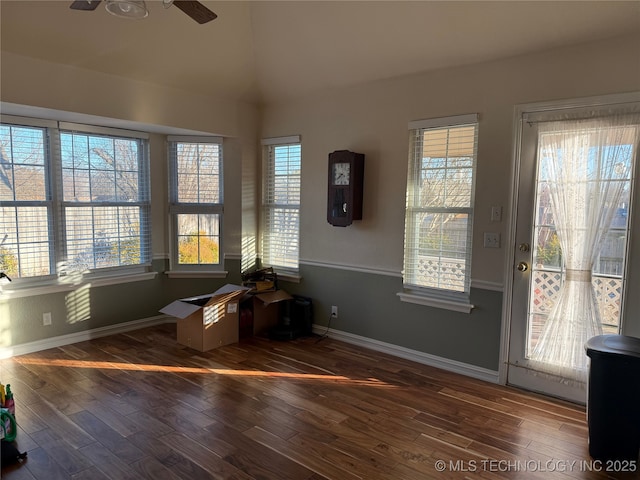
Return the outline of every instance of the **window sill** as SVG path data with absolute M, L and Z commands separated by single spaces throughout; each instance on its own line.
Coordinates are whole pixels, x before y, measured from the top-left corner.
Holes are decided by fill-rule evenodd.
M 291 283 L 295 283 L 299 284 L 301 282 L 302 278 L 301 276 L 297 274 L 280 272 L 276 272 L 277 274 L 277 279 L 283 281 Z
M 474 305 L 461 300 L 454 300 L 438 298 L 429 296 L 403 292 L 396 293 L 402 302 L 417 304 L 432 307 L 444 309 L 469 314 L 474 307 Z
M 5 284 L 0 287 L 0 298 L 11 299 L 39 295 L 59 293 L 72 291 L 82 287 L 100 287 L 112 285 L 116 285 L 133 282 L 151 280 L 157 276 L 157 272 L 139 272 L 141 273 L 124 274 L 98 275 L 93 274 L 73 276 L 56 277 L 40 282 L 36 282 L 20 285 L 15 285 L 11 283 Z
M 228 271 L 186 271 L 174 270 L 165 272 L 165 275 L 170 278 L 226 278 L 228 275 Z

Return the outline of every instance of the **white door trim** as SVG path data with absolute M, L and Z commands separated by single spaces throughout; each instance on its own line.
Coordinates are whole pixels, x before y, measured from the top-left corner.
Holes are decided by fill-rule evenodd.
M 513 287 L 513 273 L 515 254 L 517 203 L 518 198 L 523 115 L 527 113 L 536 113 L 549 111 L 632 103 L 640 101 L 640 91 L 634 92 L 568 99 L 515 105 L 513 121 L 513 135 L 510 197 L 510 214 L 507 225 L 507 236 L 505 269 L 503 275 L 504 281 L 499 364 L 499 384 L 507 384 L 509 351 L 509 340 L 511 329 L 511 319 Z

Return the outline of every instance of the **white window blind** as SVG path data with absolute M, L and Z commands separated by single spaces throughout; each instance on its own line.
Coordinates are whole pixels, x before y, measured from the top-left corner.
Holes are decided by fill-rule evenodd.
M 404 268 L 403 279 L 405 287 L 411 289 L 427 289 L 453 293 L 468 293 L 470 289 L 471 255 L 475 175 L 478 133 L 477 115 L 464 116 L 414 122 L 410 123 L 410 140 L 406 214 Z
M 146 263 L 150 258 L 148 223 L 150 208 L 148 171 L 145 160 L 145 144 L 142 139 L 96 135 L 72 131 L 60 131 L 60 142 L 62 182 L 62 203 L 64 223 L 63 234 L 65 240 L 67 256 L 66 268 L 73 271 Z
M 83 272 L 108 268 L 148 264 L 150 260 L 149 212 L 150 208 L 147 144 L 145 138 L 136 138 L 129 132 L 122 136 L 89 133 L 93 127 L 83 126 L 83 132 L 58 130 L 57 126 L 41 127 L 37 121 L 30 125 L 3 123 L 0 127 L 0 241 L 0 270 L 16 278 L 39 277 L 76 271 Z
M 279 139 L 270 139 L 263 141 L 264 150 L 262 221 L 262 264 L 286 271 L 297 272 L 299 261 L 300 199 L 301 165 L 301 148 L 299 137 L 288 137 Z
M 180 269 L 221 268 L 221 229 L 223 208 L 222 171 L 222 140 L 217 137 L 194 138 L 186 137 L 169 137 L 169 154 L 171 169 L 171 201 L 170 210 L 174 234 L 174 246 L 172 250 L 172 264 Z
M 54 268 L 52 224 L 52 204 L 49 192 L 49 154 L 47 128 L 2 124 L 0 128 L 0 270 L 13 278 L 44 276 L 53 273 Z

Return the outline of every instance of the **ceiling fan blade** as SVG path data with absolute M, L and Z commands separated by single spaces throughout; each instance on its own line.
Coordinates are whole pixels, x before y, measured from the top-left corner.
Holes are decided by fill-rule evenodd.
M 101 0 L 75 0 L 70 4 L 70 9 L 79 10 L 91 11 L 95 10 L 98 6 Z
M 203 24 L 208 22 L 217 18 L 217 15 L 198 1 L 180 0 L 174 0 L 173 4 L 198 23 Z

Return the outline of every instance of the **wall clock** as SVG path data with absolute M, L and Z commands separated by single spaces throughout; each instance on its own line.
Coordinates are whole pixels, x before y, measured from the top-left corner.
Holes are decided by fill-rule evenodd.
M 355 220 L 362 220 L 364 167 L 364 154 L 355 153 L 347 150 L 339 150 L 329 154 L 328 187 L 327 221 L 334 226 L 348 226 Z

